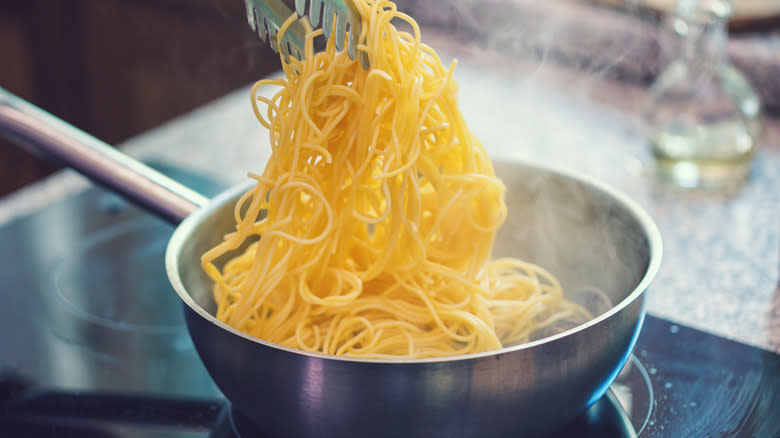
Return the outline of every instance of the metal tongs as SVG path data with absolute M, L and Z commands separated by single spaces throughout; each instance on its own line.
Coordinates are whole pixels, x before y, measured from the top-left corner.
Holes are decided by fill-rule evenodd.
M 347 39 L 347 50 L 350 57 L 355 60 L 358 52 L 358 40 L 361 30 L 361 18 L 351 0 L 245 0 L 248 21 L 250 26 L 259 36 L 262 40 L 270 43 L 274 50 L 281 53 L 286 59 L 292 55 L 299 60 L 303 58 L 306 32 L 306 26 L 301 20 L 307 19 L 313 28 L 321 26 L 323 33 L 326 38 L 330 37 L 332 31 L 336 32 L 335 42 L 337 50 L 342 50 Z M 278 37 L 281 26 L 294 12 L 301 18 L 291 25 L 282 35 L 280 41 Z M 367 67 L 367 58 L 362 56 L 363 67 Z

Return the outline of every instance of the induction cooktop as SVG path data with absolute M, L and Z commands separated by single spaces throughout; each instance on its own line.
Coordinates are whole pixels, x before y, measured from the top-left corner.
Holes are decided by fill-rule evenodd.
M 178 299 L 169 289 L 163 266 L 164 249 L 173 227 L 133 207 L 115 195 L 93 188 L 53 203 L 39 211 L 0 227 L 0 286 L 5 303 L 0 308 L 0 437 L 267 437 L 252 422 L 231 408 L 202 367 L 186 332 Z M 648 315 L 630 360 L 606 395 L 570 425 L 563 425 L 552 437 L 739 437 L 780 438 L 780 355 Z M 156 163 L 157 168 L 210 196 L 220 190 L 220 184 Z

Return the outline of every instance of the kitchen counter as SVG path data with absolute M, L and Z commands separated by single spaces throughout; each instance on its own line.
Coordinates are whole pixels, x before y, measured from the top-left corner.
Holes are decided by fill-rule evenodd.
M 460 60 L 456 75 L 460 85 L 461 107 L 471 127 L 495 159 L 520 160 L 569 169 L 599 178 L 628 194 L 650 213 L 660 228 L 664 243 L 664 256 L 661 269 L 648 294 L 648 311 L 655 315 L 765 349 L 780 351 L 780 291 L 777 286 L 780 254 L 780 120 L 766 119 L 763 142 L 755 159 L 753 172 L 747 184 L 734 193 L 724 194 L 679 190 L 658 181 L 636 114 L 644 96 L 643 90 L 611 82 L 604 78 L 584 77 L 549 67 L 526 72 L 521 66 L 503 64 L 489 73 L 481 66 L 496 60 L 483 58 L 465 48 L 449 48 Z M 260 172 L 269 155 L 268 137 L 251 112 L 248 88 L 243 88 L 122 144 L 122 149 L 137 158 L 167 162 L 217 179 L 226 185 L 245 181 L 247 171 Z M 86 189 L 89 183 L 76 173 L 66 170 L 0 200 L 0 225 L 45 207 L 50 203 Z

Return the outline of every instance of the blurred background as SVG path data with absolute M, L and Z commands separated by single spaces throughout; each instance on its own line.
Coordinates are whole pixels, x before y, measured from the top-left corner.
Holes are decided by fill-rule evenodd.
M 276 56 L 248 29 L 242 0 L 0 0 L 0 82 L 1 86 L 113 145 L 246 85 L 280 67 Z M 430 27 L 460 27 L 464 48 L 478 41 L 480 49 L 515 52 L 530 62 L 609 79 L 631 86 L 647 87 L 666 63 L 658 30 L 665 11 L 674 5 L 672 0 L 560 0 L 545 2 L 517 0 L 454 0 L 441 2 L 398 0 L 399 7 Z M 780 101 L 780 0 L 735 0 L 736 12 L 730 22 L 729 56 L 758 90 L 768 115 L 777 114 Z M 57 166 L 0 139 L 0 197 L 55 171 Z M 578 90 L 588 94 L 590 87 L 585 86 Z
M 248 28 L 242 0 L 0 0 L 0 86 L 35 104 L 109 143 L 114 144 L 225 94 L 279 68 L 277 57 Z M 58 167 L 0 138 L 0 197 L 50 173 Z

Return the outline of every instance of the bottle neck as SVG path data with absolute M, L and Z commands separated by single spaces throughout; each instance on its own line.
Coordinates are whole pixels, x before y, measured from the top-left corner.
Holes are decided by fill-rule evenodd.
M 678 0 L 677 7 L 671 21 L 672 30 L 680 40 L 680 51 L 678 58 L 687 64 L 689 68 L 706 72 L 718 67 L 727 61 L 727 45 L 728 37 L 727 22 L 733 11 L 733 5 L 731 0 Z
M 689 19 L 684 21 L 687 28 L 685 33 L 681 35 L 683 39 L 682 44 L 682 57 L 691 68 L 709 69 L 718 67 L 727 60 L 727 46 L 728 34 L 726 22 L 724 19 L 710 17 L 709 19 Z

